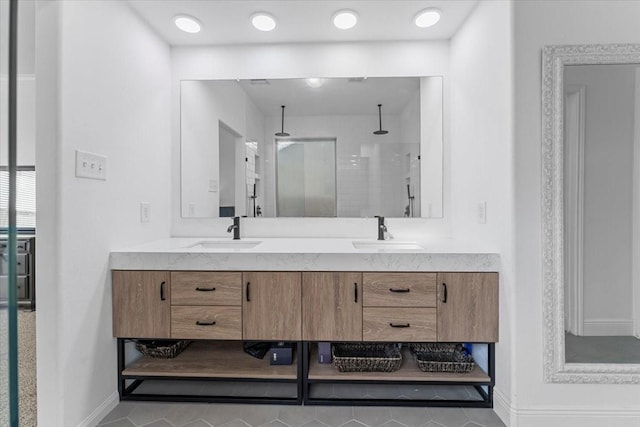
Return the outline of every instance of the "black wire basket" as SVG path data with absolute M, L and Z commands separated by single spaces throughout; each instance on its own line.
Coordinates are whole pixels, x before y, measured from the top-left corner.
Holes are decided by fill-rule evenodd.
M 191 341 L 187 340 L 137 340 L 135 345 L 137 350 L 142 354 L 150 357 L 167 359 L 175 357 L 188 347 Z
M 402 361 L 402 356 L 400 350 L 395 344 L 351 343 L 347 344 L 332 344 L 332 355 L 333 365 L 341 372 L 393 372 L 400 368 Z

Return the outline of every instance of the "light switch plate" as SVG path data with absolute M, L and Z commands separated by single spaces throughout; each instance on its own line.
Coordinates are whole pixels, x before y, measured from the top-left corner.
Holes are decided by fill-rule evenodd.
M 107 159 L 106 156 L 90 153 L 78 150 L 76 150 L 76 166 L 75 175 L 79 178 L 86 178 L 100 180 L 106 180 L 106 163 Z
M 208 186 L 209 190 L 207 191 L 212 192 L 217 192 L 218 190 L 218 181 L 214 179 L 209 179 Z

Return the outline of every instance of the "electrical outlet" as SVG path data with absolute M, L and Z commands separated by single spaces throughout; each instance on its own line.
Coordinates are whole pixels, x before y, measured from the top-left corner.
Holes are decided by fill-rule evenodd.
M 477 220 L 479 224 L 486 224 L 487 219 L 486 214 L 486 210 L 487 206 L 486 201 L 482 201 L 477 203 Z
M 151 221 L 151 204 L 149 203 L 144 202 L 140 203 L 140 222 L 145 223 L 147 223 Z
M 76 150 L 76 169 L 75 173 L 76 177 L 100 180 L 106 180 L 106 163 L 107 159 L 106 156 Z

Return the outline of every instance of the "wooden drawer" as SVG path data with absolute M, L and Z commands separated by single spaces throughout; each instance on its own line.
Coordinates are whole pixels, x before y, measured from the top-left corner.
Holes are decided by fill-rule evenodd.
M 385 341 L 400 342 L 423 341 L 436 341 L 437 333 L 436 308 L 363 308 L 363 341 Z
M 383 273 L 363 273 L 363 307 L 436 307 L 436 273 Z
M 241 306 L 242 278 L 242 273 L 238 272 L 171 272 L 171 305 L 204 305 Z
M 230 307 L 218 306 L 206 307 L 184 306 L 171 306 L 171 337 L 182 339 L 227 339 L 229 340 L 242 339 L 242 320 L 241 307 Z

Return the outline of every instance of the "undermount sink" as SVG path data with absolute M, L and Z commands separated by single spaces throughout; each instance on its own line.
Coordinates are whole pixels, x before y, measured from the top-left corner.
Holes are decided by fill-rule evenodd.
M 355 249 L 360 249 L 401 250 L 425 250 L 422 246 L 415 242 L 399 241 L 384 241 L 353 241 L 352 244 Z
M 233 240 L 228 240 L 226 241 L 202 241 L 192 245 L 188 248 L 215 249 L 250 249 L 255 247 L 262 243 L 261 241 L 255 241 Z

